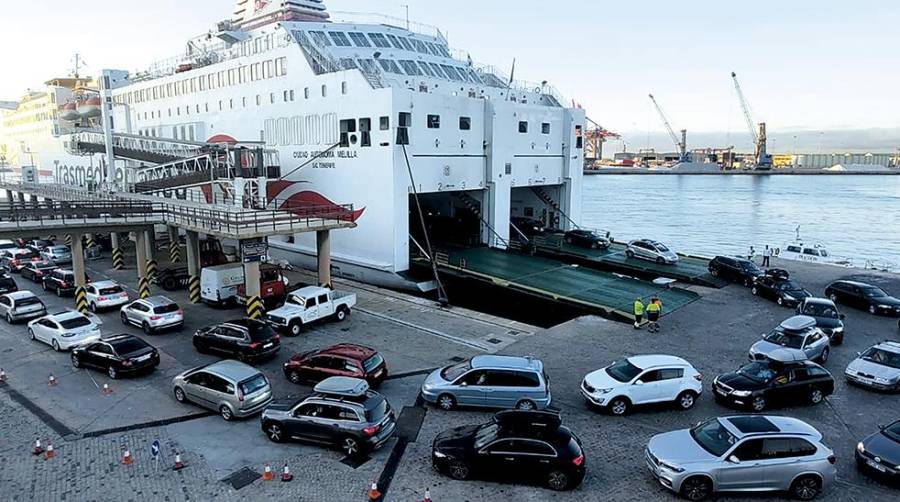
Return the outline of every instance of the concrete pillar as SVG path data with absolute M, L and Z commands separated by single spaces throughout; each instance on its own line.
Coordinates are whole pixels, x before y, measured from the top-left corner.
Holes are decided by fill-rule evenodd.
M 169 226 L 167 227 L 169 239 L 169 255 L 171 263 L 177 263 L 181 262 L 181 250 L 179 242 L 179 232 L 177 227 L 173 226 Z
M 82 241 L 82 235 L 79 233 L 72 233 L 72 246 L 71 250 L 72 254 L 72 265 L 75 278 L 75 284 L 76 288 L 75 295 L 75 301 L 77 310 L 82 313 L 87 313 L 88 307 L 85 288 L 86 284 L 85 267 L 84 249 Z
M 95 246 L 96 244 L 93 233 L 87 233 L 86 235 L 85 233 L 86 240 L 86 244 L 87 248 L 91 248 Z
M 6 191 L 6 198 L 8 202 L 8 203 L 13 204 L 15 200 L 14 201 L 14 196 L 12 191 L 8 189 Z
M 250 261 L 244 263 L 243 267 L 244 271 L 245 286 L 246 308 L 247 316 L 251 319 L 258 319 L 262 317 L 264 313 L 264 308 L 262 300 L 260 296 L 260 261 Z
M 189 276 L 188 289 L 190 302 L 195 304 L 201 302 L 200 278 L 201 270 L 201 266 L 199 251 L 199 236 L 197 232 L 193 231 L 186 231 L 186 254 Z
M 145 231 L 145 248 L 147 268 L 146 276 L 150 282 L 155 282 L 156 278 L 158 265 L 155 259 L 155 232 L 152 226 Z
M 147 242 L 147 231 L 136 231 L 136 258 L 139 283 L 139 294 L 140 298 L 146 298 L 150 296 L 149 281 L 147 271 L 147 251 L 148 247 Z
M 120 236 L 118 232 L 111 232 L 112 258 L 113 267 L 117 270 L 122 270 L 125 268 L 124 253 L 121 247 L 120 240 Z
M 332 288 L 330 245 L 330 231 L 326 230 L 316 232 L 317 242 L 317 260 L 318 282 L 320 286 L 325 287 Z

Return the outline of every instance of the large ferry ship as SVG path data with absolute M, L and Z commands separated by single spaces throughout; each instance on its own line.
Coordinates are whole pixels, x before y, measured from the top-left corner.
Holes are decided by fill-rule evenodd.
M 547 228 L 568 228 L 580 221 L 584 111 L 567 103 L 547 82 L 531 84 L 514 80 L 492 67 L 476 64 L 468 54 L 452 50 L 440 30 L 377 17 L 335 21 L 320 0 L 238 0 L 232 19 L 220 23 L 210 32 L 188 41 L 186 54 L 154 65 L 140 74 L 117 71 L 111 90 L 116 133 L 200 141 L 261 141 L 280 155 L 282 178 L 269 181 L 267 193 L 272 204 L 353 204 L 357 229 L 332 236 L 333 274 L 392 287 L 410 287 L 411 252 L 424 251 L 422 225 L 437 233 L 454 233 L 457 244 L 506 247 L 510 240 L 510 218 L 540 219 Z M 315 264 L 315 236 L 299 235 L 292 238 L 269 238 L 269 244 L 300 264 Z

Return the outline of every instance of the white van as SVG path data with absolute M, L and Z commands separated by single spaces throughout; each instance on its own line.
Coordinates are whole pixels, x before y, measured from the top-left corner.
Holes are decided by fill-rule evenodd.
M 233 263 L 203 268 L 201 272 L 201 298 L 203 302 L 219 305 L 233 302 L 237 300 L 238 288 L 243 285 L 244 279 L 243 265 L 239 263 Z

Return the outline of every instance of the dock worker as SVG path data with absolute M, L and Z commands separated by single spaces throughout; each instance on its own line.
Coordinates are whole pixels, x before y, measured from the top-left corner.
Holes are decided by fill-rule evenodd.
M 649 326 L 648 330 L 652 333 L 659 333 L 659 326 L 658 322 L 662 308 L 662 301 L 657 297 L 653 297 L 648 305 L 646 306 L 647 316 L 649 322 Z
M 634 329 L 640 329 L 640 325 L 642 321 L 643 316 L 645 307 L 640 297 L 637 297 L 634 303 L 634 311 L 633 309 L 634 317 Z
M 765 246 L 765 247 L 762 266 L 766 268 L 770 266 L 770 260 L 772 256 L 773 252 L 772 248 L 768 245 Z

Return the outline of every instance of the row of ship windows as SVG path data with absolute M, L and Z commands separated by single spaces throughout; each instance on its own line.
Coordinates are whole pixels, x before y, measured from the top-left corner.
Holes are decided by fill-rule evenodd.
M 333 45 L 339 47 L 347 47 L 354 46 L 362 48 L 368 48 L 374 46 L 380 48 L 392 48 L 429 55 L 450 58 L 451 56 L 447 48 L 440 44 L 390 34 L 374 33 L 351 32 L 347 33 L 335 31 L 310 31 L 313 40 L 320 46 L 329 47 Z
M 306 145 L 334 145 L 339 140 L 337 135 L 338 129 L 337 116 L 334 112 L 320 115 L 316 114 L 302 116 L 286 117 L 265 120 L 263 131 L 263 140 L 269 146 Z
M 439 129 L 441 126 L 441 115 L 428 114 L 426 118 L 426 126 L 430 129 Z M 471 130 L 471 117 L 461 117 L 459 119 L 459 130 Z M 529 125 L 528 121 L 518 121 L 518 132 L 525 134 L 529 132 Z M 551 134 L 551 124 L 545 122 L 541 124 L 541 133 L 547 135 Z M 403 125 L 404 123 L 411 122 L 411 118 L 405 117 L 401 114 L 401 126 L 408 127 Z
M 195 77 L 187 78 L 179 81 L 156 85 L 148 88 L 124 93 L 115 97 L 115 103 L 124 104 L 139 103 L 185 95 L 260 80 L 284 76 L 287 72 L 285 56 L 275 59 L 254 63 Z
M 49 110 L 44 112 L 30 114 L 30 115 L 7 119 L 3 121 L 3 126 L 7 128 L 27 124 L 46 121 L 57 118 L 57 110 Z

